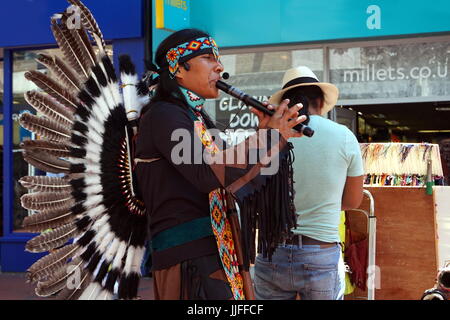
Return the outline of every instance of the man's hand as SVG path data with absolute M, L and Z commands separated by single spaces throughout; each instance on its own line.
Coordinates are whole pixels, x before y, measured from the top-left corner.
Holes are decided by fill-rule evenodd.
M 296 125 L 306 120 L 308 118 L 304 115 L 299 117 L 298 111 L 302 108 L 302 104 L 298 104 L 288 109 L 289 100 L 287 98 L 279 105 L 275 112 L 271 117 L 264 114 L 264 117 L 257 116 L 260 118 L 260 128 L 269 128 L 278 129 L 281 135 L 287 140 L 292 137 L 302 137 L 303 134 L 293 129 Z M 263 113 L 254 109 L 251 111 L 257 115 Z M 273 110 L 273 106 L 272 108 L 268 107 Z
M 267 129 L 267 124 L 269 121 L 271 117 L 265 113 L 255 108 L 251 107 L 250 106 L 250 111 L 258 117 L 259 123 L 258 128 L 261 129 Z M 262 104 L 270 110 L 275 110 L 275 106 L 271 105 L 266 101 Z

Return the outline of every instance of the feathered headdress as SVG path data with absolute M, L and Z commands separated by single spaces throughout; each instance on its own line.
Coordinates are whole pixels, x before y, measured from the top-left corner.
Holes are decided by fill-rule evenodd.
M 91 12 L 78 0 L 67 0 L 80 14 L 81 28 L 69 28 L 67 13 L 57 14 L 51 18 L 51 28 L 65 59 L 42 54 L 37 60 L 51 71 L 52 77 L 36 71 L 26 72 L 26 78 L 36 84 L 42 91 L 32 91 L 25 94 L 26 100 L 41 116 L 24 113 L 19 120 L 22 126 L 38 135 L 41 139 L 34 141 L 26 141 L 22 144 L 25 161 L 44 171 L 63 175 L 59 177 L 35 176 L 24 177 L 19 181 L 30 191 L 20 199 L 23 207 L 37 212 L 25 218 L 23 225 L 29 232 L 44 232 L 26 243 L 26 250 L 33 252 L 52 252 L 28 268 L 28 281 L 37 282 L 36 294 L 40 296 L 48 296 L 59 292 L 59 297 L 65 299 L 109 299 L 113 297 L 115 284 L 119 282 L 118 299 L 131 299 L 136 298 L 145 243 L 147 236 L 147 218 L 143 204 L 137 196 L 132 170 L 131 139 L 135 132 L 141 109 L 149 101 L 148 92 L 138 78 L 129 57 L 120 56 L 121 85 L 110 60 L 106 53 L 103 36 Z M 97 48 L 93 47 L 92 42 L 96 43 Z

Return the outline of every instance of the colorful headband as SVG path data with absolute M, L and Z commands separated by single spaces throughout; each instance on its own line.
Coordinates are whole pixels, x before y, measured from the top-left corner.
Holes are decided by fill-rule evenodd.
M 169 50 L 166 56 L 169 66 L 170 77 L 173 79 L 178 71 L 179 69 L 179 62 L 182 58 L 193 55 L 198 55 L 203 53 L 207 51 L 206 49 L 211 49 L 216 59 L 220 58 L 219 57 L 219 51 L 216 42 L 210 37 L 203 37 L 181 44 L 176 47 Z

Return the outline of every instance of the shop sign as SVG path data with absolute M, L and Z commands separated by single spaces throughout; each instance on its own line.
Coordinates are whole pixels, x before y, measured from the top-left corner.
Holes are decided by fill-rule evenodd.
M 228 126 L 228 129 L 234 130 L 239 129 L 245 129 L 245 130 L 257 128 L 259 123 L 257 116 L 250 111 L 247 105 L 246 105 L 241 101 L 228 96 L 224 96 L 214 102 L 216 103 L 216 118 L 222 125 Z M 254 96 L 254 98 L 260 101 L 267 101 L 269 97 L 265 96 Z
M 450 75 L 449 70 L 450 42 L 441 42 L 439 43 L 418 43 L 399 45 L 344 48 L 330 49 L 330 81 L 340 89 L 340 100 L 401 99 L 410 99 L 431 98 L 436 97 L 437 99 L 450 96 Z
M 170 31 L 174 31 L 179 30 L 190 27 L 190 0 L 156 0 L 155 4 L 156 10 L 156 28 Z

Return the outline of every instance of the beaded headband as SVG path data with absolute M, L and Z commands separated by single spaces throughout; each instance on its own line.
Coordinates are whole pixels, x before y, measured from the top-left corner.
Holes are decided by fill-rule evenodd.
M 213 38 L 209 37 L 202 37 L 194 40 L 189 41 L 169 50 L 166 56 L 169 66 L 170 77 L 173 79 L 178 71 L 179 69 L 179 63 L 182 58 L 189 56 L 193 57 L 207 52 L 212 52 L 217 60 L 219 57 L 219 51 L 216 43 Z

